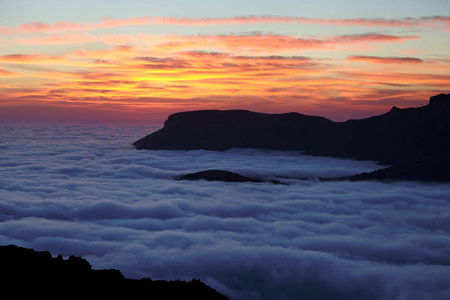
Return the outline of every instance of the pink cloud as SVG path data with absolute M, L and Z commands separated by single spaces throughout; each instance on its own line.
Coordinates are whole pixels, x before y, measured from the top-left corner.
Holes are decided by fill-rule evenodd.
M 16 76 L 16 73 L 6 70 L 0 68 L 0 77 L 9 77 Z
M 240 35 L 191 35 L 183 36 L 174 34 L 163 36 L 158 36 L 140 33 L 134 35 L 118 34 L 102 34 L 97 36 L 86 33 L 81 34 L 69 34 L 42 36 L 35 36 L 13 40 L 19 44 L 27 45 L 70 44 L 80 44 L 92 42 L 101 42 L 110 45 L 137 44 L 145 43 L 147 47 L 151 48 L 159 53 L 164 53 L 188 51 L 207 49 L 212 49 L 219 52 L 231 52 L 235 54 L 245 51 L 254 51 L 258 54 L 265 53 L 277 54 L 291 51 L 307 49 L 334 50 L 344 50 L 341 46 L 349 46 L 361 44 L 365 45 L 373 43 L 400 43 L 408 40 L 420 38 L 415 36 L 401 36 L 382 34 L 367 34 L 349 35 L 326 37 L 302 37 L 282 35 L 257 33 Z
M 49 56 L 42 54 L 9 54 L 11 55 L 6 55 L 0 56 L 0 62 L 13 63 L 43 63 L 56 62 L 60 62 L 64 60 L 62 57 L 54 56 Z
M 106 18 L 101 22 L 97 23 L 83 23 L 61 22 L 50 24 L 39 22 L 34 22 L 21 25 L 15 28 L 7 27 L 0 27 L 0 33 L 21 33 L 73 31 L 86 31 L 105 28 L 112 28 L 122 26 L 164 25 L 202 26 L 221 25 L 250 24 L 261 23 L 288 23 L 311 24 L 342 26 L 386 27 L 440 27 L 438 26 L 450 27 L 450 17 L 438 16 L 431 17 L 409 18 L 392 19 L 376 18 L 372 19 L 368 18 L 346 19 L 328 19 L 297 17 L 269 16 L 246 16 L 223 18 L 178 18 L 153 16 L 142 16 L 144 17 L 126 18 L 122 19 Z
M 329 37 L 322 38 L 316 37 L 311 37 L 307 38 L 281 35 L 255 34 L 250 35 L 231 35 L 209 36 L 171 36 L 168 41 L 156 47 L 167 50 L 183 50 L 187 48 L 206 47 L 210 47 L 222 49 L 235 53 L 244 50 L 250 50 L 258 52 L 263 52 L 270 51 L 271 53 L 278 52 L 303 49 L 320 49 L 333 50 L 337 49 L 339 45 L 349 45 L 371 43 L 383 43 L 402 42 L 412 39 L 418 39 L 418 37 L 412 36 L 399 36 L 379 34 L 372 34 L 352 35 Z

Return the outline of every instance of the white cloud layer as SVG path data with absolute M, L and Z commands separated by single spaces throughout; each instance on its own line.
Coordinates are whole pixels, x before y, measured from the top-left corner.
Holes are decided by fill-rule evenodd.
M 235 149 L 224 152 L 194 151 L 137 151 L 130 144 L 150 132 L 148 128 L 118 128 L 71 126 L 23 126 L 2 124 L 0 130 L 0 245 L 14 244 L 58 254 L 83 256 L 96 268 L 118 268 L 129 278 L 176 279 L 198 278 L 234 299 L 318 299 L 332 295 L 332 299 L 450 299 L 450 185 L 409 182 L 384 183 L 374 182 L 321 182 L 314 180 L 303 181 L 278 177 L 328 177 L 349 175 L 378 168 L 376 163 L 303 156 L 297 153 Z M 199 182 L 172 180 L 177 175 L 214 168 L 232 171 L 245 175 L 262 178 L 276 178 L 287 184 Z

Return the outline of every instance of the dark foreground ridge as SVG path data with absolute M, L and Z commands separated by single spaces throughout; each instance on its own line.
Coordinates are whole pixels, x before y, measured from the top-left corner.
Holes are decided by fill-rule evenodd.
M 395 178 L 400 179 L 410 179 L 403 175 L 415 171 L 418 175 L 416 180 L 449 181 L 448 171 L 450 142 L 450 94 L 441 94 L 430 98 L 429 104 L 421 107 L 401 109 L 394 107 L 387 113 L 365 119 L 351 120 L 344 122 L 334 122 L 326 118 L 295 113 L 277 114 L 266 114 L 240 110 L 219 111 L 214 110 L 184 112 L 170 115 L 163 128 L 137 141 L 133 145 L 138 149 L 167 150 L 193 150 L 198 149 L 222 151 L 234 148 L 248 148 L 303 151 L 306 155 L 325 156 L 375 161 L 392 166 L 389 170 L 371 175 L 373 179 Z M 421 175 L 423 169 L 426 175 L 431 168 L 433 176 Z
M 79 257 L 71 256 L 66 260 L 59 256 L 55 258 L 48 252 L 41 252 L 10 245 L 8 246 L 0 246 L 0 273 L 2 292 L 10 298 L 25 299 L 30 297 L 43 296 L 52 299 L 68 298 L 78 296 L 85 298 L 103 297 L 98 299 L 112 298 L 119 299 L 229 299 L 195 278 L 191 282 L 182 281 L 153 281 L 149 278 L 138 280 L 126 279 L 120 271 L 114 269 L 106 270 L 93 270 L 87 261 Z

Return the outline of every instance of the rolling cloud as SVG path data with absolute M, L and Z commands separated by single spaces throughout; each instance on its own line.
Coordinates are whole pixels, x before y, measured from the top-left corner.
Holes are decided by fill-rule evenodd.
M 137 151 L 131 147 L 131 143 L 149 132 L 149 128 L 127 127 L 41 126 L 21 126 L 2 123 L 1 127 L 0 152 L 0 243 L 51 251 L 53 255 L 78 255 L 87 258 L 94 268 L 119 268 L 128 278 L 185 279 L 198 278 L 235 299 L 283 299 L 323 297 L 338 299 L 447 299 L 450 295 L 448 274 L 450 261 L 448 249 L 450 228 L 450 186 L 445 184 L 428 184 L 413 182 L 380 183 L 376 182 L 320 182 L 313 179 L 305 181 L 294 179 L 301 177 L 320 177 L 348 175 L 380 168 L 376 163 L 307 156 L 294 152 L 263 151 L 251 149 L 234 149 L 224 152 L 194 151 Z M 262 183 L 235 183 L 175 181 L 174 176 L 212 168 L 223 169 L 254 177 L 280 179 L 285 185 Z

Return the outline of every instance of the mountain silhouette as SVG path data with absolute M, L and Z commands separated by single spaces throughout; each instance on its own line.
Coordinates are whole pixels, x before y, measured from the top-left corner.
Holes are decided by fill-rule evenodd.
M 261 183 L 266 181 L 259 179 L 242 175 L 240 174 L 224 170 L 206 170 L 204 171 L 196 172 L 183 175 L 176 177 L 177 180 L 190 180 L 194 181 L 201 180 L 211 181 L 234 182 L 250 182 Z M 278 180 L 268 180 L 268 182 L 275 184 L 281 184 Z
M 88 262 L 83 258 L 72 256 L 64 260 L 61 255 L 55 258 L 47 251 L 37 251 L 12 245 L 0 246 L 0 282 L 2 286 L 2 292 L 10 298 L 25 299 L 44 296 L 48 299 L 57 299 L 73 297 L 94 298 L 143 299 L 229 299 L 195 278 L 189 282 L 183 281 L 164 281 L 160 280 L 154 281 L 148 278 L 138 280 L 126 279 L 120 271 L 114 269 L 106 270 L 93 270 Z
M 259 113 L 242 110 L 231 110 L 225 111 L 211 110 L 184 112 L 173 114 L 166 121 L 163 128 L 136 141 L 133 145 L 138 149 L 167 150 L 190 150 L 199 149 L 220 151 L 235 148 L 250 148 L 303 151 L 306 155 L 323 156 L 377 161 L 383 164 L 402 168 L 413 165 L 422 166 L 427 160 L 435 162 L 440 160 L 447 161 L 450 147 L 450 94 L 440 94 L 430 98 L 429 104 L 421 107 L 401 109 L 394 106 L 388 113 L 368 118 L 351 120 L 343 122 L 334 122 L 323 117 L 303 115 L 298 113 L 272 114 Z
M 264 182 L 258 179 L 245 176 L 233 172 L 222 170 L 206 170 L 202 171 L 188 174 L 177 177 L 176 179 L 181 180 L 200 180 L 213 181 L 236 182 Z

